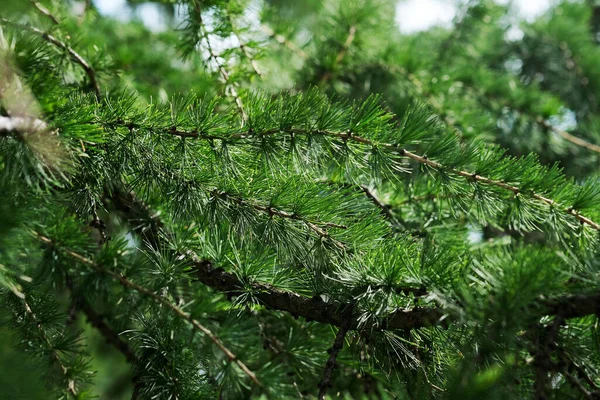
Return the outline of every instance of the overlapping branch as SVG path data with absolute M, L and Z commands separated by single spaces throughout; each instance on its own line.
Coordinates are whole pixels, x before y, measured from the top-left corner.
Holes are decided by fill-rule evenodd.
M 240 96 L 237 91 L 235 85 L 231 82 L 229 74 L 224 65 L 219 60 L 217 55 L 214 51 L 210 41 L 209 34 L 204 23 L 200 1 L 194 0 L 193 2 L 195 15 L 198 18 L 201 34 L 204 38 L 206 43 L 206 47 L 209 54 L 209 59 L 213 59 L 222 78 L 225 84 L 226 90 L 228 89 L 230 94 L 239 110 L 243 120 L 247 120 L 247 116 Z
M 430 159 L 426 156 L 412 152 L 395 144 L 380 142 L 361 136 L 357 135 L 350 131 L 313 130 L 302 128 L 288 128 L 284 129 L 278 128 L 268 129 L 261 132 L 253 130 L 241 131 L 224 135 L 209 134 L 197 131 L 184 131 L 174 128 L 165 131 L 176 136 L 206 140 L 214 140 L 231 141 L 265 137 L 280 134 L 309 135 L 317 135 L 336 138 L 344 141 L 357 143 L 371 147 L 377 147 L 384 148 L 401 156 L 435 169 L 450 172 L 468 180 L 495 187 L 511 192 L 516 195 L 525 195 L 542 202 L 549 206 L 558 208 L 577 219 L 582 224 L 587 225 L 596 230 L 600 230 L 600 224 L 571 207 L 563 207 L 554 200 L 535 192 L 522 193 L 520 187 L 499 180 L 490 178 L 479 174 L 446 165 Z
M 255 282 L 251 283 L 241 281 L 239 277 L 213 265 L 210 260 L 201 259 L 191 250 L 182 255 L 192 266 L 192 275 L 199 281 L 209 287 L 233 297 L 251 294 L 258 303 L 272 310 L 287 312 L 296 317 L 302 317 L 310 321 L 315 321 L 340 327 L 347 322 L 349 330 L 369 331 L 386 330 L 408 330 L 436 326 L 445 326 L 449 323 L 445 317 L 444 309 L 437 307 L 416 307 L 409 310 L 399 309 L 378 320 L 362 323 L 357 313 L 347 314 L 348 304 L 324 301 L 320 296 L 308 297 L 290 291 L 279 289 L 267 284 Z M 532 305 L 533 312 L 539 315 L 560 315 L 565 319 L 579 318 L 599 313 L 600 305 L 600 292 L 580 295 L 568 295 L 553 299 L 543 299 Z M 164 229 L 164 225 L 133 193 L 113 190 L 110 200 L 125 217 L 130 216 L 135 220 L 153 221 L 151 227 L 142 227 L 145 237 L 160 238 L 161 234 L 153 229 Z M 403 288 L 402 292 L 422 295 L 427 292 L 425 288 Z M 158 239 L 152 245 L 160 245 Z
M 325 370 L 323 374 L 322 378 L 319 384 L 319 389 L 318 400 L 324 400 L 328 389 L 329 388 L 331 379 L 336 366 L 336 362 L 338 355 L 342 349 L 346 335 L 348 331 L 348 323 L 345 323 L 339 328 L 332 346 L 328 351 L 330 356 L 326 363 Z
M 27 31 L 37 34 L 40 37 L 57 48 L 68 53 L 71 59 L 82 68 L 88 77 L 91 87 L 98 98 L 101 98 L 101 92 L 96 73 L 94 69 L 89 62 L 67 44 L 49 33 L 34 27 L 15 23 L 4 18 L 0 18 L 0 22 L 10 25 L 16 26 Z
M 78 398 L 77 390 L 75 386 L 75 382 L 69 375 L 68 369 L 60 358 L 57 352 L 54 348 L 47 335 L 40 320 L 34 312 L 26 299 L 22 299 L 26 312 L 30 317 L 35 324 L 39 333 L 40 337 L 47 347 L 52 358 L 60 368 L 61 371 L 67 381 L 67 390 L 73 397 Z
M 199 331 L 206 335 L 226 356 L 229 360 L 239 366 L 242 371 L 256 384 L 260 386 L 262 385 L 256 376 L 234 353 L 230 351 L 216 335 L 186 312 L 172 303 L 167 299 L 142 286 L 135 283 L 118 273 L 104 268 L 88 258 L 68 249 L 62 249 L 67 255 L 84 265 L 88 266 L 94 270 L 107 275 L 119 282 L 123 287 L 135 290 L 137 292 L 152 299 L 156 302 L 168 308 L 181 318 L 189 322 L 195 330 Z M 42 235 L 37 234 L 38 239 L 49 246 L 55 244 L 52 240 Z

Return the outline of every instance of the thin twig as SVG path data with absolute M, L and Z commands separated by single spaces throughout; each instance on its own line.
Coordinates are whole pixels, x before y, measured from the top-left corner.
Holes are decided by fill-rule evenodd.
M 70 292 L 75 310 L 81 310 L 86 316 L 88 321 L 104 338 L 107 342 L 113 346 L 124 355 L 128 363 L 133 365 L 138 364 L 139 361 L 131 348 L 121 338 L 118 333 L 113 330 L 104 320 L 103 316 L 97 313 L 93 307 L 88 303 L 84 297 L 80 295 L 74 287 L 71 277 L 67 275 L 66 280 L 66 285 Z
M 243 42 L 242 39 L 235 26 L 235 22 L 234 21 L 230 11 L 227 8 L 227 17 L 230 23 L 232 30 L 233 35 L 237 38 L 239 45 L 240 50 L 241 50 L 243 55 L 250 61 L 251 66 L 256 74 L 260 79 L 263 79 L 263 74 L 258 65 L 258 64 L 250 52 L 246 43 Z
M 307 297 L 291 291 L 280 289 L 264 283 L 254 282 L 250 287 L 236 275 L 214 266 L 210 260 L 200 258 L 192 251 L 179 255 L 193 266 L 191 273 L 203 284 L 231 297 L 246 295 L 250 292 L 258 303 L 270 309 L 287 312 L 296 317 L 300 316 L 307 319 L 340 327 L 349 318 L 351 330 L 409 330 L 432 326 L 446 326 L 448 322 L 443 320 L 444 310 L 440 308 L 429 308 L 415 307 L 409 310 L 401 309 L 391 312 L 381 320 L 366 324 L 354 315 L 347 318 L 339 312 L 347 305 L 336 302 L 326 302 L 318 296 Z M 540 299 L 538 303 L 532 304 L 532 311 L 538 315 L 560 315 L 565 319 L 579 318 L 596 313 L 600 304 L 600 293 L 595 292 L 581 295 L 568 295 L 551 299 Z M 146 225 L 142 228 L 144 237 L 150 238 L 151 244 L 156 247 L 160 246 L 160 238 L 169 233 L 163 232 L 165 227 L 159 218 L 142 202 L 130 192 L 125 193 L 115 189 L 105 201 L 112 201 L 120 212 L 127 218 L 133 216 L 133 220 L 152 221 L 146 230 Z M 426 288 L 409 290 L 416 296 L 426 293 Z M 409 288 L 403 288 L 402 292 L 407 292 Z
M 68 368 L 65 366 L 55 350 L 54 349 L 50 341 L 43 328 L 41 323 L 25 298 L 22 299 L 26 311 L 30 316 L 36 325 L 41 338 L 45 343 L 50 351 L 52 357 L 60 368 L 63 374 L 67 380 L 67 388 L 69 393 L 77 399 L 77 392 L 75 386 L 75 381 L 71 378 L 69 378 Z
M 325 369 L 321 380 L 318 386 L 319 390 L 318 399 L 321 400 L 325 399 L 327 391 L 331 384 L 331 379 L 334 369 L 335 371 L 337 357 L 341 350 L 342 350 L 345 338 L 350 326 L 350 318 L 347 318 L 343 324 L 339 328 L 332 346 L 328 351 L 330 355 L 326 363 Z M 348 307 L 346 314 L 350 315 L 352 312 L 352 307 Z
M 44 6 L 38 2 L 34 0 L 29 0 L 32 5 L 42 14 L 44 15 L 52 21 L 55 25 L 59 25 L 59 22 L 57 18 Z
M 110 239 L 106 233 L 106 223 L 99 218 L 98 211 L 98 206 L 94 198 L 92 201 L 92 214 L 93 218 L 89 225 L 97 230 L 100 235 L 101 239 L 100 238 L 99 244 L 104 244 Z
M 540 117 L 535 119 L 537 123 L 547 129 L 551 130 L 563 138 L 572 143 L 579 146 L 595 152 L 600 153 L 600 146 L 587 141 L 571 134 L 565 131 L 560 129 L 553 125 L 548 121 Z
M 400 221 L 396 217 L 393 212 L 390 206 L 384 203 L 365 185 L 360 185 L 361 189 L 365 194 L 381 211 L 384 216 L 391 222 L 397 223 L 397 224 L 401 225 Z
M 535 342 L 533 351 L 534 355 L 535 379 L 534 383 L 535 397 L 536 400 L 543 400 L 547 399 L 547 394 L 550 384 L 550 379 L 549 374 L 553 369 L 553 364 L 551 356 L 551 346 L 556 342 L 556 338 L 559 333 L 561 324 L 564 322 L 564 316 L 557 315 L 551 325 L 547 327 L 543 327 L 539 328 L 538 333 L 535 338 Z
M 490 178 L 471 172 L 448 166 L 429 159 L 428 157 L 417 154 L 393 144 L 383 142 L 379 142 L 360 136 L 348 131 L 342 132 L 319 130 L 315 130 L 296 128 L 284 129 L 276 128 L 261 132 L 251 131 L 238 132 L 226 135 L 210 135 L 195 131 L 184 132 L 173 129 L 167 131 L 168 133 L 182 137 L 191 137 L 201 139 L 213 139 L 227 141 L 260 137 L 284 133 L 304 135 L 317 135 L 333 137 L 343 140 L 358 143 L 369 146 L 377 146 L 387 149 L 421 164 L 426 165 L 435 169 L 451 172 L 470 181 L 474 181 L 491 186 L 497 187 L 511 192 L 516 195 L 523 194 L 518 186 L 512 185 L 496 179 Z M 572 207 L 561 208 L 563 212 L 574 217 L 582 224 L 587 225 L 596 230 L 600 230 L 600 224 L 587 217 Z M 530 192 L 529 196 L 546 204 L 552 207 L 561 207 L 561 205 L 555 201 L 538 193 Z
M 231 352 L 215 334 L 187 313 L 163 297 L 146 288 L 131 281 L 119 273 L 103 268 L 91 260 L 77 253 L 67 249 L 62 249 L 66 254 L 83 264 L 84 264 L 101 273 L 106 274 L 120 283 L 124 287 L 132 289 L 150 298 L 168 308 L 181 318 L 187 321 L 197 330 L 205 334 L 226 356 L 229 360 L 239 366 L 242 371 L 258 386 L 263 386 L 256 376 L 235 354 Z M 37 237 L 43 242 L 50 245 L 54 244 L 52 240 L 37 233 Z
M 88 77 L 94 92 L 99 99 L 101 97 L 101 93 L 95 70 L 93 68 L 81 55 L 71 48 L 71 47 L 54 36 L 35 27 L 18 24 L 1 17 L 0 21 L 8 24 L 17 26 L 34 33 L 38 35 L 43 39 L 60 49 L 68 53 L 73 61 L 79 65 L 80 65 Z
M 201 31 L 206 43 L 206 47 L 209 54 L 209 59 L 213 59 L 216 64 L 218 70 L 225 83 L 226 91 L 228 89 L 235 102 L 242 117 L 243 121 L 247 121 L 247 115 L 245 112 L 243 104 L 235 86 L 230 80 L 229 74 L 222 63 L 219 60 L 211 45 L 208 32 L 204 23 L 200 2 L 196 0 L 194 2 L 194 7 L 197 14 Z

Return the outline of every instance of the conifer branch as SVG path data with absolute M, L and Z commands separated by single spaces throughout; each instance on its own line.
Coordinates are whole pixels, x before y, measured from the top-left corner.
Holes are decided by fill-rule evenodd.
M 102 220 L 100 218 L 98 214 L 98 209 L 97 204 L 95 198 L 92 201 L 92 216 L 93 218 L 89 225 L 97 230 L 100 236 L 99 244 L 104 244 L 110 239 L 106 233 L 106 223 Z
M 187 137 L 208 140 L 220 140 L 227 141 L 248 139 L 274 135 L 282 133 L 301 135 L 318 135 L 332 137 L 372 147 L 381 147 L 421 164 L 425 165 L 437 170 L 451 172 L 469 181 L 473 181 L 505 190 L 511 192 L 515 195 L 525 195 L 542 202 L 551 207 L 556 207 L 575 218 L 582 224 L 587 225 L 596 230 L 600 230 L 600 224 L 587 217 L 571 207 L 563 208 L 555 201 L 538 193 L 533 192 L 525 193 L 517 186 L 471 172 L 444 165 L 442 163 L 431 160 L 426 156 L 417 154 L 393 144 L 380 142 L 356 135 L 351 132 L 342 132 L 296 128 L 284 129 L 270 129 L 260 132 L 251 130 L 224 135 L 214 135 L 196 131 L 181 131 L 174 129 L 166 131 L 174 136 Z
M 27 31 L 29 31 L 38 35 L 43 39 L 57 48 L 68 53 L 72 60 L 82 68 L 88 77 L 91 86 L 98 99 L 101 97 L 101 93 L 100 88 L 95 71 L 89 62 L 85 60 L 82 56 L 65 43 L 49 33 L 34 27 L 21 24 L 17 24 L 4 18 L 0 18 L 0 21 L 7 24 L 17 26 Z
M 235 86 L 230 80 L 229 74 L 224 65 L 219 60 L 212 47 L 207 29 L 204 23 L 200 1 L 194 0 L 193 3 L 195 11 L 197 15 L 201 34 L 203 36 L 206 43 L 206 47 L 209 54 L 209 59 L 213 59 L 224 82 L 226 90 L 229 89 L 229 92 L 234 100 L 237 107 L 242 117 L 243 121 L 247 121 L 247 116 L 244 110 L 244 106 Z
M 554 320 L 550 326 L 537 328 L 538 332 L 535 338 L 533 353 L 534 357 L 535 377 L 534 387 L 536 400 L 543 400 L 547 398 L 547 391 L 549 387 L 550 381 L 549 373 L 553 370 L 553 362 L 551 356 L 552 349 L 551 348 L 552 344 L 555 343 L 561 325 L 564 321 L 563 316 L 556 316 Z
M 551 130 L 568 141 L 574 144 L 587 149 L 595 152 L 600 153 L 600 146 L 587 141 L 558 128 L 551 124 L 546 120 L 540 120 L 542 121 L 536 120 L 539 124 Z
M 189 322 L 193 328 L 201 332 L 209 338 L 223 353 L 232 362 L 239 366 L 242 371 L 258 386 L 263 386 L 256 376 L 234 353 L 230 351 L 214 333 L 191 316 L 190 314 L 173 304 L 166 298 L 157 294 L 150 290 L 131 281 L 124 276 L 116 272 L 104 268 L 82 255 L 67 249 L 61 249 L 68 255 L 79 262 L 93 269 L 98 272 L 103 273 L 118 281 L 123 287 L 132 289 L 139 293 L 152 299 L 156 302 L 168 308 L 181 318 Z M 36 234 L 40 241 L 49 245 L 55 245 L 52 240 L 40 234 Z
M 318 386 L 319 388 L 318 400 L 324 400 L 328 389 L 330 387 L 330 383 L 333 372 L 335 370 L 337 357 L 341 350 L 342 350 L 345 338 L 348 331 L 350 318 L 348 318 L 339 328 L 332 346 L 328 351 L 330 355 L 326 363 L 325 369 L 321 380 Z M 350 308 L 349 307 L 351 313 L 351 306 Z
M 528 111 L 521 107 L 517 107 L 508 103 L 504 103 L 500 105 L 512 109 L 534 121 L 539 126 L 544 129 L 552 131 L 566 140 L 576 145 L 587 149 L 594 152 L 600 153 L 600 146 L 587 141 L 558 128 L 547 120 L 540 116 L 531 115 Z M 491 103 L 489 99 L 501 100 L 499 97 L 489 93 L 481 92 L 477 98 L 482 103 L 486 103 L 491 109 Z M 477 92 L 477 88 L 470 88 L 474 91 Z
M 99 314 L 83 299 L 77 299 L 77 308 L 83 312 L 86 316 L 88 321 L 105 339 L 110 344 L 123 354 L 128 363 L 134 365 L 140 363 L 133 351 L 126 342 L 121 339 L 118 333 L 113 330 L 105 321 L 103 316 Z
M 342 229 L 347 229 L 347 226 L 330 222 L 315 221 L 311 221 L 294 213 L 290 213 L 286 211 L 277 209 L 273 207 L 261 205 L 244 199 L 238 196 L 222 191 L 213 191 L 213 195 L 232 199 L 236 204 L 249 206 L 270 216 L 277 216 L 286 219 L 294 220 L 303 222 L 310 230 L 314 232 L 323 239 L 330 239 L 335 246 L 341 249 L 345 249 L 345 245 L 341 242 L 331 237 L 327 231 L 319 226 L 320 225 L 333 228 Z
M 384 203 L 365 185 L 360 185 L 360 188 L 365 194 L 381 211 L 384 216 L 390 221 L 394 223 L 400 224 L 400 223 L 394 214 L 390 206 L 390 205 Z
M 38 11 L 39 12 L 44 15 L 52 21 L 55 25 L 59 25 L 59 21 L 58 20 L 47 8 L 37 1 L 33 0 L 29 0 L 30 2 Z
M 43 327 L 41 322 L 36 315 L 25 298 L 22 299 L 24 306 L 25 310 L 35 324 L 39 333 L 40 337 L 47 347 L 50 353 L 52 358 L 60 368 L 62 373 L 67 381 L 67 390 L 73 397 L 77 398 L 77 391 L 75 387 L 75 381 L 71 378 L 69 376 L 68 368 L 64 364 L 57 353 L 49 339 Z
M 253 297 L 262 305 L 270 309 L 287 312 L 294 316 L 300 316 L 307 319 L 340 327 L 345 320 L 339 311 L 348 305 L 324 301 L 318 296 L 310 298 L 293 292 L 279 289 L 267 284 L 257 282 L 250 284 L 250 288 L 235 275 L 227 272 L 222 268 L 215 268 L 210 260 L 202 260 L 191 250 L 181 256 L 187 259 L 193 267 L 192 274 L 202 283 L 231 297 L 246 295 L 250 289 Z M 390 313 L 379 321 L 368 325 L 361 324 L 355 315 L 351 317 L 349 330 L 408 330 L 438 325 L 443 326 L 449 322 L 442 320 L 445 312 L 440 308 L 424 308 L 416 307 L 410 310 L 400 309 Z M 535 307 L 539 315 L 560 315 L 566 319 L 580 318 L 589 315 L 597 314 L 600 307 L 600 293 L 567 295 L 553 299 L 542 299 Z M 126 193 L 114 189 L 110 198 L 121 213 L 127 216 L 133 216 L 135 220 L 153 220 L 155 224 L 143 233 L 157 239 L 151 245 L 159 247 L 160 230 L 164 229 L 163 223 L 152 213 L 148 207 L 130 192 Z M 404 293 L 412 293 L 416 296 L 426 295 L 428 288 L 413 288 L 403 287 L 398 289 Z
M 235 36 L 239 44 L 239 47 L 242 53 L 249 61 L 251 66 L 255 73 L 260 79 L 264 78 L 263 74 L 258 65 L 255 59 L 250 52 L 246 43 L 242 39 L 235 26 L 235 23 L 231 14 L 229 7 L 226 11 L 227 17 L 230 23 L 233 35 Z
M 133 351 L 126 342 L 122 340 L 118 333 L 113 330 L 105 321 L 103 316 L 97 313 L 96 311 L 76 289 L 73 285 L 71 277 L 67 275 L 66 278 L 66 285 L 70 292 L 75 310 L 79 310 L 85 314 L 89 323 L 103 336 L 105 340 L 123 354 L 128 363 L 134 365 L 138 363 L 139 361 Z
M 434 97 L 433 93 L 423 88 L 426 86 L 412 73 L 410 73 L 401 67 L 389 65 L 381 65 L 393 72 L 398 73 L 408 78 L 418 94 L 420 94 L 423 98 L 444 121 L 448 126 L 452 128 L 458 133 L 462 135 L 462 130 L 455 121 L 450 120 L 442 106 Z M 540 116 L 533 116 L 521 108 L 508 104 L 502 104 L 504 106 L 517 111 L 533 120 L 542 128 L 552 131 L 571 143 L 594 152 L 600 153 L 600 146 L 569 133 L 559 128 Z M 477 99 L 486 100 L 491 97 L 497 99 L 497 97 L 486 93 L 482 93 Z
M 600 388 L 589 375 L 582 366 L 577 364 L 566 352 L 560 345 L 557 349 L 559 361 L 558 365 L 563 367 L 560 371 L 565 376 L 572 386 L 582 393 L 587 399 L 600 399 Z M 581 382 L 571 375 L 571 371 L 575 372 L 592 390 L 591 392 L 586 389 Z

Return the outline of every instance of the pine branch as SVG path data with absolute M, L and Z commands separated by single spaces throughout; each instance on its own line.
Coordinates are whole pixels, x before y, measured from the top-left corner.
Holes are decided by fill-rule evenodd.
M 293 292 L 279 289 L 267 284 L 254 282 L 250 286 L 252 296 L 262 305 L 270 309 L 287 312 L 294 316 L 300 316 L 306 319 L 341 327 L 345 320 L 344 316 L 339 312 L 348 306 L 344 304 L 324 302 L 319 296 L 310 298 Z M 361 324 L 357 317 L 351 316 L 348 330 L 409 330 L 432 326 L 446 326 L 449 322 L 442 318 L 445 312 L 440 308 L 424 308 L 416 307 L 410 310 L 400 309 L 390 313 L 379 322 L 368 325 Z M 553 299 L 541 299 L 538 304 L 532 304 L 532 311 L 539 315 L 560 315 L 565 319 L 579 318 L 598 313 L 600 306 L 600 293 L 567 295 Z M 231 297 L 241 296 L 248 293 L 247 284 L 243 282 L 235 275 L 227 272 L 221 268 L 215 268 L 210 260 L 202 260 L 191 250 L 182 255 L 193 267 L 192 274 L 202 283 Z M 145 230 L 145 234 L 160 241 L 161 234 L 158 230 L 166 229 L 164 225 L 148 207 L 131 193 L 125 193 L 114 189 L 110 199 L 124 216 L 132 216 L 134 220 L 154 220 L 154 225 Z M 418 296 L 426 295 L 428 289 L 401 287 L 400 291 Z M 151 245 L 160 247 L 160 242 L 154 241 Z
M 332 302 L 325 302 L 318 295 L 310 298 L 290 291 L 278 289 L 268 284 L 252 283 L 249 289 L 245 289 L 248 285 L 243 282 L 235 275 L 227 272 L 221 268 L 214 268 L 211 260 L 202 260 L 193 251 L 188 251 L 180 256 L 186 259 L 193 267 L 192 273 L 194 277 L 207 286 L 233 297 L 245 295 L 250 290 L 253 297 L 262 305 L 270 309 L 287 312 L 296 317 L 300 316 L 307 319 L 340 327 L 346 318 L 340 313 L 348 305 Z M 358 317 L 353 316 L 350 320 L 349 330 L 359 330 L 402 329 L 407 330 L 436 325 L 443 314 L 440 309 L 417 307 L 411 310 L 397 310 L 383 319 L 379 325 L 375 323 L 369 326 L 362 326 Z M 110 199 L 124 216 L 132 216 L 134 220 L 148 220 L 152 213 L 144 204 L 131 193 L 124 193 L 115 189 Z M 152 229 L 165 229 L 159 218 L 153 217 L 157 224 L 143 233 L 160 240 L 161 232 L 152 232 Z M 154 241 L 151 245 L 160 247 L 160 242 Z M 421 293 L 423 289 L 413 289 Z
M 29 0 L 30 2 L 38 11 L 39 12 L 44 15 L 52 21 L 55 25 L 59 25 L 59 22 L 57 18 L 44 6 L 38 2 L 34 0 Z
M 69 374 L 68 369 L 63 363 L 56 351 L 53 347 L 40 321 L 37 316 L 33 311 L 29 304 L 24 297 L 22 300 L 27 313 L 31 318 L 35 324 L 38 330 L 40 337 L 47 347 L 53 359 L 60 368 L 64 376 L 67 380 L 67 390 L 73 397 L 77 398 L 77 391 L 75 387 L 75 381 L 71 378 L 69 378 Z
M 534 356 L 535 378 L 534 387 L 536 400 L 543 400 L 547 399 L 547 392 L 550 387 L 550 379 L 549 374 L 553 369 L 553 364 L 551 356 L 552 350 L 551 346 L 555 343 L 561 325 L 565 318 L 557 316 L 549 327 L 540 327 L 536 336 L 534 346 Z
M 391 222 L 402 226 L 401 222 L 400 222 L 391 209 L 390 205 L 384 203 L 365 185 L 360 185 L 360 188 L 365 194 L 381 211 L 384 216 Z
M 82 311 L 86 316 L 89 323 L 103 336 L 107 343 L 109 343 L 124 355 L 128 363 L 133 365 L 138 364 L 139 361 L 132 350 L 125 341 L 122 340 L 118 333 L 113 330 L 105 321 L 103 316 L 97 313 L 94 309 L 78 291 L 74 288 L 72 280 L 70 276 L 66 276 L 66 285 L 70 292 L 76 310 Z
M 132 289 L 139 293 L 152 299 L 156 302 L 168 308 L 181 318 L 189 322 L 193 328 L 203 333 L 224 353 L 229 360 L 239 366 L 242 371 L 258 386 L 263 386 L 254 373 L 225 346 L 219 338 L 206 327 L 193 318 L 191 315 L 170 302 L 169 300 L 157 294 L 150 290 L 131 281 L 119 273 L 103 268 L 91 260 L 77 253 L 67 249 L 61 249 L 68 255 L 79 262 L 101 273 L 103 273 L 118 281 L 123 287 Z M 53 240 L 36 233 L 37 238 L 44 243 L 48 245 L 54 245 Z
M 99 100 L 101 93 L 95 70 L 93 68 L 81 55 L 71 48 L 71 47 L 54 36 L 37 28 L 21 24 L 17 24 L 4 18 L 0 18 L 0 22 L 19 27 L 24 30 L 29 31 L 38 35 L 43 39 L 57 48 L 68 53 L 72 60 L 82 68 L 87 75 L 94 92 Z
M 107 242 L 110 238 L 106 232 L 106 223 L 102 220 L 100 218 L 98 214 L 98 209 L 96 200 L 92 200 L 92 216 L 93 218 L 89 225 L 97 230 L 100 236 L 99 244 L 103 244 Z
M 536 119 L 538 123 L 546 128 L 551 130 L 570 142 L 581 147 L 587 148 L 587 149 L 595 152 L 600 153 L 600 146 L 587 141 L 571 134 L 558 128 L 551 124 L 546 120 L 542 120 L 540 121 Z
M 561 346 L 557 347 L 558 356 L 560 361 L 557 365 L 562 365 L 560 372 L 565 376 L 572 386 L 582 393 L 583 396 L 587 399 L 600 399 L 600 388 L 589 375 L 582 366 L 578 365 L 566 352 Z M 592 389 L 592 392 L 589 392 L 580 381 L 570 374 L 570 371 L 575 371 L 581 380 L 585 381 Z
M 255 59 L 250 52 L 248 48 L 247 44 L 245 44 L 237 30 L 233 18 L 229 9 L 229 4 L 226 11 L 226 14 L 231 26 L 233 35 L 235 36 L 238 41 L 240 49 L 242 53 L 249 61 L 255 73 L 260 79 L 264 78 L 263 74 L 260 69 Z
M 362 184 L 358 184 L 343 182 L 339 182 L 328 180 L 320 181 L 330 186 L 336 186 L 344 188 L 351 189 L 360 190 L 375 206 L 381 210 L 381 214 L 393 225 L 397 225 L 403 228 L 402 220 L 395 215 L 390 205 L 383 202 L 379 199 L 367 185 Z
M 324 239 L 330 239 L 335 246 L 342 250 L 346 248 L 343 243 L 331 237 L 327 231 L 319 226 L 320 225 L 327 227 L 342 229 L 347 229 L 347 226 L 330 222 L 315 221 L 311 221 L 296 214 L 277 209 L 273 207 L 261 205 L 244 199 L 238 196 L 233 195 L 223 191 L 214 192 L 214 196 L 232 199 L 236 204 L 249 206 L 270 216 L 277 216 L 286 219 L 294 220 L 303 222 L 310 230 L 314 232 L 320 237 Z
M 345 141 L 353 142 L 371 147 L 384 148 L 401 156 L 437 170 L 449 172 L 461 177 L 468 181 L 473 181 L 505 190 L 511 192 L 515 195 L 524 195 L 540 201 L 551 207 L 557 207 L 565 213 L 574 217 L 582 224 L 587 225 L 596 230 L 600 230 L 600 224 L 587 217 L 572 207 L 562 208 L 560 204 L 549 198 L 534 192 L 521 192 L 520 187 L 471 172 L 448 166 L 436 161 L 430 160 L 427 156 L 414 153 L 395 144 L 380 142 L 356 135 L 350 131 L 343 132 L 294 128 L 283 129 L 279 128 L 269 129 L 261 132 L 252 130 L 241 131 L 225 135 L 217 135 L 194 131 L 181 131 L 173 128 L 165 132 L 176 136 L 199 139 L 228 141 L 249 139 L 275 135 L 284 133 L 298 135 L 318 135 L 336 138 Z
M 229 74 L 222 63 L 219 60 L 217 55 L 213 50 L 209 37 L 209 34 L 204 23 L 200 1 L 194 0 L 193 3 L 195 12 L 196 12 L 199 24 L 200 31 L 206 43 L 206 47 L 209 54 L 209 58 L 213 59 L 222 78 L 225 84 L 226 89 L 229 88 L 229 92 L 233 98 L 242 117 L 243 121 L 247 120 L 247 116 L 244 110 L 244 106 L 235 86 L 230 80 Z
M 119 334 L 112 329 L 105 321 L 103 316 L 99 314 L 83 299 L 77 299 L 77 308 L 85 314 L 89 323 L 104 337 L 104 339 L 124 355 L 128 363 L 134 365 L 139 363 L 139 361 L 132 350 L 125 341 L 120 338 Z
M 339 328 L 332 346 L 328 351 L 330 355 L 326 363 L 325 369 L 321 380 L 318 386 L 319 389 L 318 400 L 324 400 L 328 389 L 330 385 L 331 378 L 336 366 L 336 359 L 343 347 L 345 337 L 349 329 L 349 323 L 350 319 L 348 317 L 343 325 Z M 351 315 L 351 307 L 349 307 L 350 313 Z
M 522 107 L 518 107 L 508 103 L 509 102 L 503 102 L 499 105 L 512 109 L 534 121 L 539 126 L 544 129 L 552 131 L 566 140 L 576 145 L 587 149 L 594 152 L 600 153 L 600 146 L 580 138 L 556 127 L 547 120 L 540 116 L 534 116 Z M 479 94 L 477 98 L 480 104 L 485 103 L 489 108 L 493 108 L 490 99 L 498 101 L 502 100 L 499 96 L 479 90 L 474 87 L 470 89 Z

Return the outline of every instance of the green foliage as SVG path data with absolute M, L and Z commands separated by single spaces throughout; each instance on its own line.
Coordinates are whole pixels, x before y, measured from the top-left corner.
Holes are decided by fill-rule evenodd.
M 65 398 L 201 399 L 286 398 L 594 398 L 600 395 L 598 346 L 600 193 L 598 177 L 598 71 L 597 4 L 563 0 L 532 23 L 520 22 L 510 8 L 491 1 L 470 1 L 460 9 L 452 27 L 400 35 L 394 20 L 394 2 L 382 0 L 356 1 L 253 2 L 241 0 L 129 1 L 131 13 L 151 5 L 164 13 L 165 29 L 152 32 L 137 18 L 118 20 L 99 14 L 92 1 L 0 2 L 0 388 L 0 398 Z

